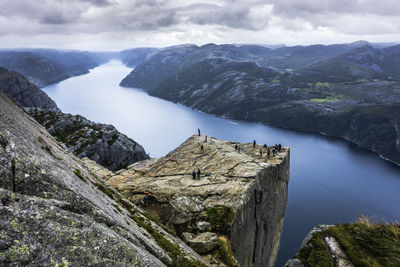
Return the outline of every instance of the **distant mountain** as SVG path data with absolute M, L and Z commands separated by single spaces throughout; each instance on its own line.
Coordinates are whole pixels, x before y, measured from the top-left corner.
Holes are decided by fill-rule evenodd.
M 29 81 L 23 76 L 16 72 L 5 69 L 0 67 L 0 90 L 6 94 L 14 100 L 18 104 L 22 107 L 35 107 L 54 110 L 58 110 L 56 103 L 44 92 Z
M 122 60 L 123 63 L 129 67 L 135 67 L 146 60 L 148 56 L 157 51 L 159 50 L 155 48 L 135 48 L 133 49 L 125 50 L 121 51 L 118 53 L 118 57 Z
M 400 80 L 400 45 L 383 48 L 375 48 L 369 45 L 357 48 L 347 53 L 336 56 L 313 63 L 299 68 L 292 74 L 291 85 L 297 84 L 301 82 L 307 83 L 312 82 L 330 82 L 334 83 L 347 82 L 353 82 L 363 80 L 381 79 L 392 80 Z
M 358 42 L 349 44 L 284 47 L 273 50 L 260 46 L 248 46 L 216 45 L 173 47 L 163 49 L 153 54 L 140 64 L 121 82 L 121 86 L 144 88 L 152 95 L 180 103 L 199 110 L 225 117 L 261 122 L 281 127 L 322 133 L 328 135 L 341 137 L 373 151 L 395 162 L 400 163 L 400 46 L 378 48 Z
M 8 51 L 4 50 L 0 51 L 0 66 L 20 73 L 23 75 L 38 87 L 44 87 L 50 84 L 58 82 L 72 76 L 88 73 L 89 70 L 97 66 L 106 60 L 98 54 L 94 53 L 75 51 L 61 51 L 50 49 L 26 49 L 28 50 Z

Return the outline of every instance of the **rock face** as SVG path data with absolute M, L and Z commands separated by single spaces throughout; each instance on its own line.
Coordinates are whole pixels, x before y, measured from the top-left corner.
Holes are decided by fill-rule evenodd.
M 95 161 L 105 167 L 113 171 L 118 170 L 138 161 L 144 160 L 149 158 L 142 146 L 118 131 L 114 126 L 96 123 L 90 121 L 81 116 L 62 113 L 59 112 L 32 108 L 27 109 L 28 113 L 47 129 L 49 133 L 65 144 L 71 152 L 81 158 L 86 157 Z
M 208 142 L 204 142 L 204 135 L 191 137 L 176 149 L 163 158 L 153 159 L 133 164 L 128 169 L 117 174 L 102 174 L 108 183 L 118 189 L 125 196 L 135 203 L 141 203 L 145 192 L 149 191 L 155 204 L 143 205 L 145 209 L 159 217 L 161 221 L 174 228 L 178 235 L 184 235 L 186 239 L 190 239 L 190 232 L 195 236 L 199 233 L 198 222 L 208 222 L 212 231 L 220 237 L 228 237 L 231 243 L 235 257 L 242 266 L 273 266 L 277 252 L 282 224 L 284 217 L 287 199 L 287 190 L 289 178 L 289 148 L 284 148 L 274 157 L 267 158 L 266 149 L 258 145 L 246 144 L 241 144 L 241 152 L 235 150 L 235 143 L 208 137 Z M 200 180 L 192 178 L 192 172 L 200 170 Z M 261 148 L 264 152 L 261 158 L 259 153 Z
M 17 72 L 9 71 L 6 69 L 0 67 L 0 90 L 6 94 L 14 100 L 18 104 L 23 107 L 37 107 L 54 110 L 58 110 L 56 103 L 44 92 L 31 83 L 24 77 Z
M 88 169 L 82 161 L 66 150 L 41 126 L 26 114 L 5 95 L 0 92 L 0 252 L 0 266 L 48 266 L 52 265 L 75 266 L 150 266 L 193 266 L 202 260 L 199 255 L 177 238 L 169 234 L 155 223 L 145 217 L 145 213 L 132 204 L 115 190 L 108 186 Z

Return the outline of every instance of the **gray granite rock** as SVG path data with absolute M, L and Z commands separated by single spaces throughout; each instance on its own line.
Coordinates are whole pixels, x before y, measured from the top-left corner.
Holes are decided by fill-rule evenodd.
M 114 126 L 92 122 L 79 115 L 72 115 L 54 111 L 32 108 L 26 109 L 26 111 L 40 123 L 55 137 L 66 145 L 70 151 L 81 158 L 86 157 L 113 171 L 125 168 L 131 164 L 138 161 L 149 159 L 149 157 L 142 146 L 118 131 Z
M 205 232 L 198 235 L 193 238 L 194 239 L 189 240 L 188 244 L 197 252 L 203 254 L 211 251 L 218 246 L 218 236 L 214 233 L 209 232 Z

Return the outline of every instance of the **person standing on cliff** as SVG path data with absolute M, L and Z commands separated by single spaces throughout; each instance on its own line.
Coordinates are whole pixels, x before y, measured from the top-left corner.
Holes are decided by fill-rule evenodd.
M 268 147 L 267 152 L 267 158 L 271 157 L 270 156 L 270 149 Z
M 207 142 L 207 135 L 205 135 L 205 142 Z
M 200 180 L 200 175 L 201 173 L 199 168 L 198 167 L 197 175 L 197 179 Z
M 240 154 L 241 149 L 240 144 L 238 146 L 238 151 Z
M 239 144 L 235 143 L 235 148 L 236 152 L 238 149 L 238 145 Z
M 261 147 L 259 153 L 260 151 L 260 158 L 261 158 L 263 153 L 262 149 Z
M 200 129 L 198 127 L 198 136 L 200 136 Z
M 144 203 L 145 205 L 149 204 L 149 202 L 150 192 L 148 191 L 145 192 Z
M 195 181 L 196 177 L 196 172 L 194 169 L 192 173 L 192 177 Z
M 205 146 L 201 145 L 201 152 L 204 152 L 204 147 Z
M 256 144 L 256 140 L 254 140 L 253 143 L 253 148 L 255 148 Z

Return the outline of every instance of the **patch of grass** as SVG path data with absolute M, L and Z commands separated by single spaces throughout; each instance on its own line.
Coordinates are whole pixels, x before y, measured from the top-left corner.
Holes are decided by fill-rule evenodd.
M 400 225 L 396 224 L 383 223 L 371 224 L 368 219 L 362 218 L 359 223 L 338 225 L 330 228 L 326 231 L 329 235 L 335 237 L 352 262 L 356 266 L 400 266 Z
M 173 262 L 172 265 L 165 261 L 163 262 L 169 266 L 174 266 L 178 267 L 182 266 L 189 267 L 195 267 L 202 266 L 202 264 L 195 260 L 191 260 L 187 259 L 178 246 L 172 243 L 167 239 L 159 232 L 155 229 L 153 227 L 150 222 L 143 218 L 139 216 L 133 215 L 132 218 L 138 225 L 143 228 L 154 238 L 158 245 L 166 251 Z
M 161 228 L 170 234 L 174 236 L 178 236 L 177 235 L 175 231 L 175 230 L 168 227 L 161 223 L 158 217 L 154 216 L 153 216 L 147 212 L 142 213 L 143 217 L 144 216 L 155 223 Z
M 234 211 L 232 207 L 224 206 L 217 206 L 206 209 L 206 212 L 207 216 L 206 221 L 209 222 L 214 230 L 221 233 L 225 233 L 229 228 L 234 219 Z
M 314 234 L 309 246 L 307 246 L 300 250 L 298 254 L 295 257 L 301 260 L 304 265 L 307 266 L 334 267 L 334 263 L 330 255 L 328 247 L 323 240 L 324 235 L 322 231 Z
M 219 236 L 218 239 L 218 248 L 219 246 L 218 252 L 219 256 L 218 258 L 226 265 L 232 267 L 238 267 L 239 265 L 234 256 L 230 241 L 224 236 Z
M 111 198 L 113 199 L 114 193 L 104 185 L 100 183 L 95 183 L 95 186 L 101 191 Z
M 82 175 L 79 169 L 75 169 L 74 172 L 75 175 L 83 181 L 87 183 L 87 178 Z
M 327 82 L 318 82 L 314 85 L 317 87 L 324 88 L 329 88 L 330 86 L 331 85 Z
M 341 100 L 340 98 L 336 97 L 328 96 L 328 97 L 321 99 L 311 99 L 312 102 L 322 103 L 325 102 L 337 102 Z
M 356 266 L 374 267 L 377 266 L 385 266 L 389 267 L 400 266 L 400 224 L 382 223 L 371 224 L 367 218 L 362 217 L 358 223 L 346 224 L 338 225 L 330 227 L 326 230 L 315 234 L 310 242 L 311 246 L 307 246 L 300 250 L 295 257 L 301 260 L 305 266 L 327 266 L 334 267 L 333 262 L 330 255 L 328 246 L 324 242 L 323 238 L 327 236 L 334 237 L 338 242 L 343 250 L 347 255 L 350 261 Z
M 122 210 L 119 206 L 119 205 L 112 203 L 112 207 L 113 205 L 115 209 L 116 208 L 121 214 L 122 212 Z

